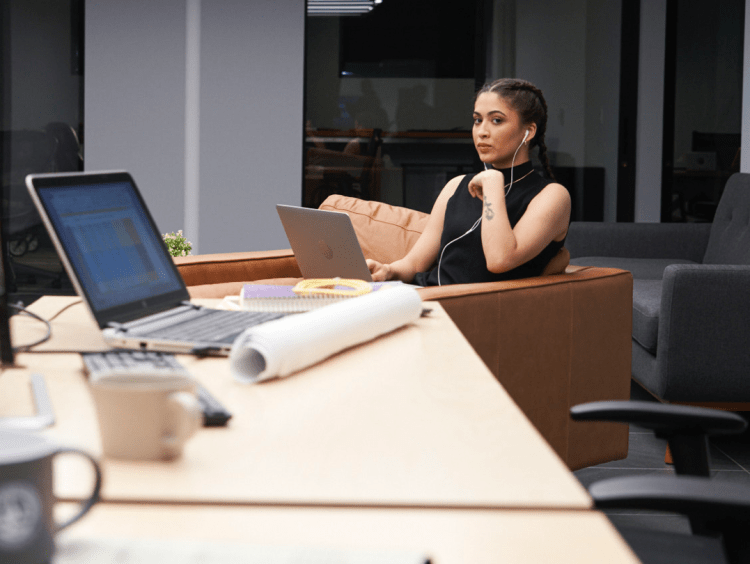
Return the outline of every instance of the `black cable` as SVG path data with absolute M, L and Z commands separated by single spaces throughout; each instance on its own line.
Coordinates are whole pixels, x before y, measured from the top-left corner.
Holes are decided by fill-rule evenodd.
M 112 352 L 142 352 L 164 354 L 170 354 L 176 356 L 181 356 L 194 357 L 199 359 L 206 358 L 223 358 L 217 355 L 207 354 L 200 354 L 197 352 L 188 351 L 184 352 L 167 352 L 150 349 L 111 348 L 109 349 L 94 349 L 86 350 L 82 349 L 78 350 L 64 349 L 52 349 L 34 350 L 22 351 L 28 354 L 78 354 L 82 355 L 87 354 L 102 354 Z M 41 343 L 36 343 L 28 346 L 32 347 Z
M 71 307 L 82 303 L 82 300 L 79 299 L 79 300 L 72 302 L 64 307 L 52 316 L 48 321 L 50 322 L 52 321 L 65 311 Z
M 50 323 L 40 316 L 28 310 L 20 304 L 9 304 L 9 308 L 10 306 L 20 313 L 22 313 L 40 321 L 46 325 L 46 334 L 40 339 L 35 342 L 29 344 L 13 347 L 14 353 L 22 352 L 26 352 L 30 349 L 43 343 L 50 339 L 52 331 Z
M 44 337 L 35 342 L 29 344 L 13 347 L 13 352 L 27 352 L 53 354 L 74 353 L 80 354 L 93 353 L 101 353 L 107 351 L 95 350 L 88 351 L 82 350 L 73 351 L 69 350 L 53 350 L 33 351 L 29 350 L 47 341 L 51 338 L 52 329 L 50 322 L 52 321 L 72 306 L 82 303 L 81 299 L 68 304 L 57 312 L 47 320 L 25 308 L 20 301 L 18 304 L 10 304 L 8 305 L 20 313 L 23 313 L 44 323 L 47 328 L 47 332 Z M 204 358 L 214 356 L 219 356 L 215 353 L 219 350 L 219 347 L 205 346 L 207 347 L 198 347 L 183 353 L 172 353 L 175 354 L 182 354 L 188 356 L 194 356 L 198 358 Z M 110 350 L 139 352 L 144 349 L 118 349 L 109 349 Z

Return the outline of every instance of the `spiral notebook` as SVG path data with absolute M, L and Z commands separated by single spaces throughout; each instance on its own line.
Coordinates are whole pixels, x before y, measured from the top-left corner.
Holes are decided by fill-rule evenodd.
M 327 305 L 345 300 L 352 299 L 357 296 L 328 295 L 318 294 L 301 295 L 293 292 L 293 286 L 281 285 L 245 284 L 239 295 L 238 304 L 241 309 L 249 311 L 264 312 L 297 313 L 309 311 Z M 394 282 L 376 282 L 370 283 L 372 292 L 403 283 L 394 280 Z

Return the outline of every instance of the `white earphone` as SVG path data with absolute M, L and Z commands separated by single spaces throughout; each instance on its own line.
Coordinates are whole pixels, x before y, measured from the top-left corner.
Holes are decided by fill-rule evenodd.
M 454 239 L 445 245 L 440 253 L 437 268 L 438 286 L 441 286 L 440 275 L 440 270 L 443 254 L 448 246 L 458 240 L 464 237 L 475 230 L 480 225 L 482 218 L 481 214 L 479 218 L 472 227 L 460 236 Z M 506 196 L 513 184 L 513 174 L 514 172 L 513 167 L 516 156 L 522 145 L 524 145 L 530 133 L 530 129 L 527 129 L 521 144 L 519 145 L 514 154 L 511 166 L 511 180 L 507 190 Z M 485 171 L 489 168 L 486 162 L 484 164 Z
M 516 151 L 516 155 L 521 145 L 525 144 L 526 141 L 530 133 L 529 129 L 525 130 L 525 134 L 521 144 L 517 150 Z M 489 169 L 487 163 L 484 163 L 484 169 L 487 170 Z M 515 160 L 515 156 L 514 154 L 514 158 Z

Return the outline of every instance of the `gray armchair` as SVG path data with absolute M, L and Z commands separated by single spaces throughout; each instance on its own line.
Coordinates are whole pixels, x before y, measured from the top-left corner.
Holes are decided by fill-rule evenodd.
M 750 409 L 750 174 L 735 174 L 728 181 L 717 210 L 713 224 L 641 224 L 572 222 L 566 243 L 573 265 L 616 267 L 631 271 L 634 279 L 633 306 L 632 377 L 654 396 L 664 401 L 710 405 L 719 403 L 728 408 Z

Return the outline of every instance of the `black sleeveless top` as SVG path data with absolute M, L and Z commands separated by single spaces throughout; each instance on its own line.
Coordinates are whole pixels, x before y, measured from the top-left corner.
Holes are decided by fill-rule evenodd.
M 469 194 L 468 185 L 474 175 L 465 175 L 451 198 L 447 202 L 439 256 L 440 285 L 508 280 L 531 277 L 540 275 L 546 266 L 563 246 L 564 241 L 552 241 L 539 255 L 510 271 L 499 273 L 492 273 L 487 268 L 481 238 L 481 224 L 474 231 L 462 237 L 483 213 L 483 202 Z M 511 227 L 515 226 L 525 212 L 531 200 L 552 182 L 533 170 L 533 164 L 529 161 L 513 167 L 513 184 L 506 197 L 506 206 Z M 438 265 L 430 271 L 419 273 L 414 277 L 414 283 L 423 286 L 438 286 Z M 506 183 L 510 182 L 510 168 L 502 170 Z

